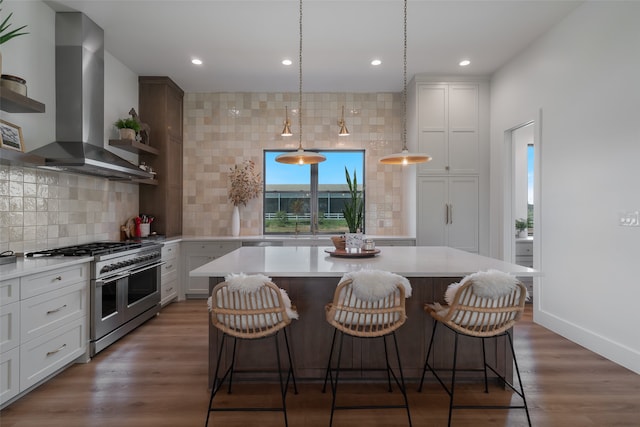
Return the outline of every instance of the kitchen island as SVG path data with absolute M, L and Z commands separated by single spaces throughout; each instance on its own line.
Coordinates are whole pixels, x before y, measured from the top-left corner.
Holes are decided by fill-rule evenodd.
M 316 380 L 324 378 L 333 330 L 325 321 L 324 306 L 331 301 L 336 286 L 344 273 L 364 269 L 386 270 L 407 277 L 412 285 L 413 293 L 406 303 L 408 321 L 397 331 L 404 373 L 410 381 L 421 377 L 427 344 L 433 327 L 432 318 L 425 314 L 422 308 L 425 302 L 442 301 L 447 286 L 468 274 L 489 269 L 496 269 L 521 277 L 531 277 L 539 274 L 533 269 L 447 247 L 397 246 L 378 248 L 381 252 L 375 256 L 346 258 L 330 256 L 330 247 L 243 247 L 191 271 L 191 277 L 209 277 L 209 291 L 229 273 L 264 274 L 272 278 L 275 283 L 286 290 L 298 311 L 300 318 L 292 322 L 289 334 L 296 375 L 301 380 Z M 384 366 L 384 352 L 381 340 L 346 340 L 342 366 L 349 368 L 367 368 Z M 251 346 L 249 351 L 240 353 L 238 361 L 238 369 L 262 369 L 273 365 L 273 360 L 262 356 L 272 352 L 272 342 L 265 341 Z M 442 328 L 436 337 L 434 361 L 436 367 L 450 367 L 453 349 L 451 336 Z M 498 370 L 510 378 L 512 363 L 503 339 L 487 349 L 488 360 L 495 364 Z M 464 342 L 464 349 L 459 356 L 458 366 L 477 368 L 481 347 L 479 340 Z M 210 325 L 209 379 L 211 383 L 221 333 Z

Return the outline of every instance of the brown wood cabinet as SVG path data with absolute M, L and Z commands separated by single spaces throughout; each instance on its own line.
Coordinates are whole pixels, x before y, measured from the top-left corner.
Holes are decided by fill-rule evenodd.
M 146 76 L 139 76 L 139 112 L 140 120 L 150 126 L 149 145 L 157 149 L 159 154 L 140 153 L 140 160 L 151 166 L 156 173 L 157 186 L 140 186 L 139 197 L 139 212 L 155 216 L 155 220 L 151 226 L 151 230 L 167 236 L 182 235 L 182 196 L 183 174 L 183 101 L 184 91 L 168 77 Z

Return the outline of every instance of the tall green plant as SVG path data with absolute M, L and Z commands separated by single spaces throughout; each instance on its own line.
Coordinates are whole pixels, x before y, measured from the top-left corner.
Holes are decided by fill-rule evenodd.
M 26 24 L 16 29 L 10 31 L 8 30 L 11 25 L 9 21 L 14 13 L 10 13 L 2 22 L 0 25 L 0 45 L 6 42 L 15 37 L 23 35 L 28 34 L 27 32 L 18 32 L 26 27 Z M 3 0 L 0 0 L 0 5 L 2 4 Z
M 352 181 L 346 166 L 345 169 L 345 174 L 350 196 L 349 200 L 344 205 L 342 212 L 350 232 L 354 233 L 362 230 L 364 211 L 364 202 L 360 193 L 357 188 L 357 178 L 355 169 Z

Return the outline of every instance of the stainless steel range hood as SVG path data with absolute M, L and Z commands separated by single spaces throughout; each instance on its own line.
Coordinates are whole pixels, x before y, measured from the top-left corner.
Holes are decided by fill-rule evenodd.
M 146 179 L 154 176 L 140 169 L 135 165 L 105 149 L 104 144 L 105 135 L 104 126 L 104 31 L 85 15 L 79 12 L 57 12 L 56 17 L 56 141 L 30 152 L 45 159 L 45 168 L 104 177 L 117 180 Z

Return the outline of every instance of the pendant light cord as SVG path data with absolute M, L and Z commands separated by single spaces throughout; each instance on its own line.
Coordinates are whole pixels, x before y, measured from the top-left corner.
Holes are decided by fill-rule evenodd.
M 300 0 L 299 3 L 299 87 L 298 114 L 299 136 L 299 150 L 302 150 L 302 87 L 302 45 L 303 41 L 302 36 L 302 21 L 303 13 L 302 4 L 302 0 Z
M 404 0 L 404 19 L 403 23 L 404 29 L 404 47 L 403 56 L 404 60 L 403 65 L 403 95 L 402 99 L 403 105 L 403 131 L 402 135 L 403 151 L 407 151 L 406 138 L 407 140 L 407 0 Z

